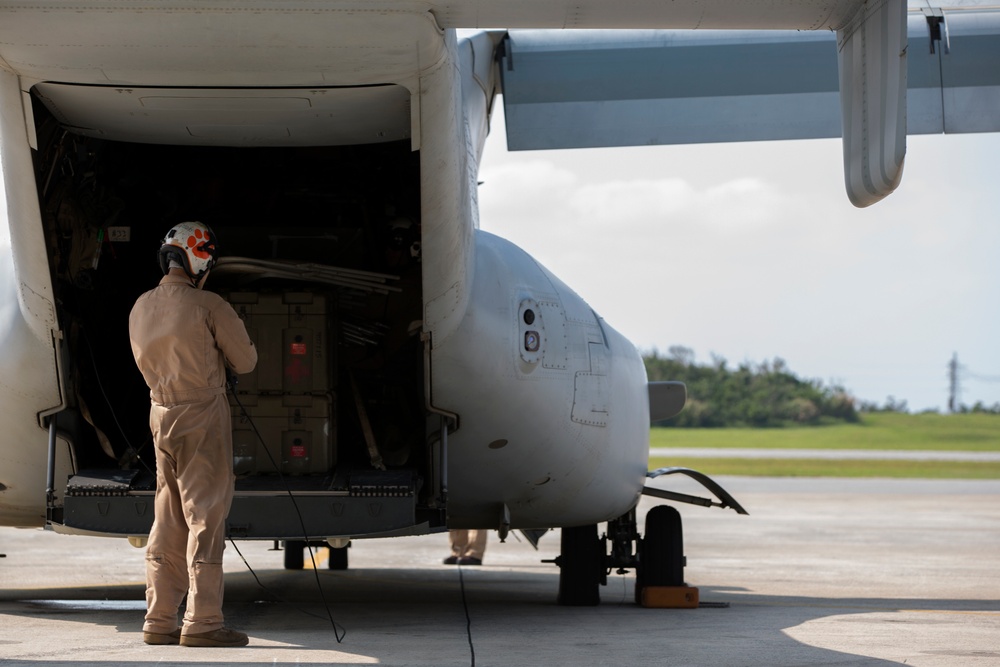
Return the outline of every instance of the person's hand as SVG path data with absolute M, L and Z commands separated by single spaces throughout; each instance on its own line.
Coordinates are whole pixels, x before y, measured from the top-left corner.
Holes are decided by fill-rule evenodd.
M 228 390 L 235 391 L 238 383 L 239 375 L 229 368 L 226 368 L 226 383 Z

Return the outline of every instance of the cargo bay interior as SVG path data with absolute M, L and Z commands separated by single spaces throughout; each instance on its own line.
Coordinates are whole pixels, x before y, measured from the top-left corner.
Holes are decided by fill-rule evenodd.
M 69 409 L 59 415 L 58 430 L 71 444 L 75 475 L 67 486 L 65 524 L 105 532 L 136 534 L 144 524 L 133 517 L 116 519 L 84 498 L 135 498 L 152 492 L 154 455 L 148 424 L 148 391 L 132 359 L 128 336 L 128 314 L 138 295 L 156 285 L 161 275 L 157 260 L 160 239 L 171 226 L 185 220 L 201 220 L 217 232 L 222 258 L 205 286 L 227 298 L 245 322 L 260 354 L 257 370 L 241 378 L 232 399 L 237 494 L 285 496 L 285 485 L 304 495 L 411 497 L 412 510 L 380 524 L 386 533 L 423 522 L 443 527 L 440 486 L 433 484 L 433 430 L 428 425 L 424 396 L 424 350 L 420 337 L 421 313 L 419 156 L 407 141 L 357 146 L 294 148 L 218 148 L 114 142 L 67 133 L 40 103 L 35 108 L 38 143 L 36 172 L 64 343 Z M 258 539 L 300 536 L 297 528 L 285 526 L 270 505 L 244 508 L 258 519 L 230 522 L 230 533 Z M 350 534 L 360 524 L 322 518 L 315 535 Z M 333 506 L 316 509 L 317 515 L 338 515 Z

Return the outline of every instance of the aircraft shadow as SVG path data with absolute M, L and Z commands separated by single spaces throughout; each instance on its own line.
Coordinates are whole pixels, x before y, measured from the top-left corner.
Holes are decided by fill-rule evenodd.
M 856 665 L 868 667 L 904 664 L 801 643 L 788 631 L 811 621 L 840 617 L 843 632 L 871 631 L 873 625 L 892 622 L 879 616 L 906 610 L 996 611 L 995 601 L 844 598 L 840 599 L 759 595 L 725 587 L 700 586 L 702 602 L 730 604 L 690 610 L 644 609 L 633 604 L 633 578 L 611 575 L 599 607 L 561 607 L 555 604 L 558 574 L 475 568 L 357 569 L 342 572 L 265 570 L 256 573 L 268 590 L 261 589 L 250 573 L 227 574 L 226 603 L 227 624 L 251 634 L 251 646 L 245 649 L 218 649 L 202 657 L 183 647 L 143 645 L 140 632 L 144 610 L 142 586 L 78 587 L 2 591 L 0 613 L 44 636 L 47 626 L 59 623 L 60 633 L 97 639 L 108 634 L 87 626 L 114 627 L 113 643 L 76 640 L 68 655 L 28 653 L 32 640 L 0 635 L 0 665 L 108 665 L 127 646 L 129 663 L 216 665 L 246 662 L 285 665 L 320 662 L 350 665 L 471 665 L 487 665 L 611 665 L 634 664 L 695 665 Z M 341 644 L 334 637 L 330 616 L 346 634 Z M 316 573 L 323 586 L 322 598 L 316 584 Z

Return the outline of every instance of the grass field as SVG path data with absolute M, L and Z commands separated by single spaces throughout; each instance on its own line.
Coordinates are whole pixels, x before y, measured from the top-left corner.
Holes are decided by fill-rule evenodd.
M 649 469 L 664 467 L 686 467 L 711 475 L 731 475 L 777 477 L 869 477 L 943 479 L 1000 479 L 1000 463 L 988 462 L 877 461 L 863 460 L 775 459 L 703 458 L 674 458 L 654 457 L 649 460 Z
M 652 429 L 651 447 L 662 448 L 679 447 L 688 448 L 829 449 L 979 451 L 1000 451 L 1000 415 L 912 415 L 892 413 L 866 414 L 860 424 L 819 427 L 800 427 L 777 429 Z M 778 459 L 742 459 L 737 456 L 730 458 L 696 458 L 652 457 L 649 463 L 651 469 L 668 466 L 689 467 L 708 474 L 764 476 L 878 477 L 949 479 L 1000 479 L 1000 462 L 962 462 Z
M 928 414 L 875 413 L 863 415 L 861 423 L 816 427 L 797 427 L 766 429 L 743 428 L 701 429 L 655 428 L 651 431 L 650 447 L 762 448 L 901 450 L 982 451 L 1000 451 L 1000 415 L 980 414 L 941 415 Z

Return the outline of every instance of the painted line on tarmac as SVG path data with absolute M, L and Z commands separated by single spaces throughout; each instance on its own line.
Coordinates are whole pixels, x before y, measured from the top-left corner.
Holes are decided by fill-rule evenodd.
M 898 612 L 915 613 L 930 613 L 956 615 L 979 615 L 996 616 L 1000 617 L 1000 611 L 984 610 L 955 610 L 933 609 L 899 609 Z
M 923 613 L 957 615 L 973 615 L 1000 616 L 1000 611 L 992 610 L 969 610 L 930 608 L 922 609 L 880 606 L 873 606 L 860 601 L 856 603 L 845 602 L 841 603 L 826 603 L 786 601 L 770 601 L 746 599 L 737 596 L 728 602 L 734 605 L 777 607 L 797 607 L 860 611 L 875 613 Z
M 795 459 L 810 460 L 859 460 L 963 462 L 1000 462 L 1000 452 L 939 451 L 933 450 L 837 450 L 815 449 L 703 448 L 650 448 L 650 457 L 671 458 Z

